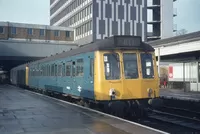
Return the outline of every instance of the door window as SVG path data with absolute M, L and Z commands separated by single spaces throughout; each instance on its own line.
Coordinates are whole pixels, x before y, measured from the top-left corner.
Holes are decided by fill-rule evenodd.
M 116 53 L 105 53 L 103 59 L 104 57 L 104 64 L 105 76 L 106 80 L 113 80 L 120 79 L 120 68 L 119 55 Z

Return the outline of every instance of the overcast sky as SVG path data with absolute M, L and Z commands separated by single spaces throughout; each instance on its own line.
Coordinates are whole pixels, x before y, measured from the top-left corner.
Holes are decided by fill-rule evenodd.
M 21 23 L 30 23 L 45 24 L 49 24 L 49 6 L 50 0 L 0 0 L 0 21 L 23 22 Z M 178 16 L 175 18 L 174 23 L 177 24 L 177 28 L 180 29 L 185 29 L 189 32 L 199 31 L 200 29 L 200 0 L 178 0 L 176 1 L 174 6 L 176 7 L 178 12 Z
M 13 22 L 30 23 L 45 24 L 49 24 L 49 10 L 50 0 L 0 0 L 0 21 L 9 21 Z
M 200 29 L 200 0 L 177 0 L 174 5 L 175 8 L 177 8 L 177 17 L 175 17 L 174 22 L 176 25 L 177 23 L 177 28 L 180 29 L 185 29 L 189 32 L 199 31 Z

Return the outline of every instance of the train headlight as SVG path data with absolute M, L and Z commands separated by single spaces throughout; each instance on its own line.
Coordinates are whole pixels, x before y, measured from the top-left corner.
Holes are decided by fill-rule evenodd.
M 115 89 L 111 88 L 109 91 L 109 96 L 115 96 L 116 94 Z
M 147 91 L 150 96 L 153 92 L 153 89 L 149 88 L 148 87 Z

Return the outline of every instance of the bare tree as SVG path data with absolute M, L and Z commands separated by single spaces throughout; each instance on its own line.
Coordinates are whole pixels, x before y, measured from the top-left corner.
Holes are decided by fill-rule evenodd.
M 178 30 L 176 34 L 177 35 L 182 35 L 187 34 L 188 31 L 185 29 L 180 29 L 182 30 Z

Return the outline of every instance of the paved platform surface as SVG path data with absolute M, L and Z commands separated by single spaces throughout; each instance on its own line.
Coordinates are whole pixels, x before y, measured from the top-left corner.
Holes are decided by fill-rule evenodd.
M 185 92 L 181 89 L 170 89 L 164 88 L 166 89 L 161 88 L 163 89 L 160 89 L 160 95 L 161 97 L 172 98 L 172 97 L 175 98 L 182 100 L 187 100 L 200 101 L 200 92 Z
M 17 88 L 12 86 L 7 85 L 5 86 L 0 86 L 0 134 L 132 134 L 150 134 L 161 133 L 161 132 L 153 130 L 139 126 L 103 115 L 84 109 L 49 98 L 32 93 L 28 91 Z

